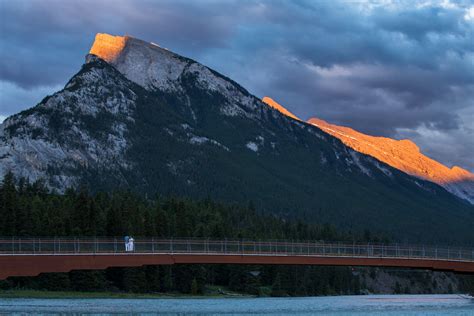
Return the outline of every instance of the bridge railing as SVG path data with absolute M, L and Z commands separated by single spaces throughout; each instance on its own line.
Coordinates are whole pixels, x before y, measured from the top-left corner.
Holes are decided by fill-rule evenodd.
M 474 261 L 474 249 L 466 248 L 454 248 L 430 246 L 392 244 L 350 243 L 343 243 L 316 241 L 310 242 L 270 241 L 193 239 L 163 239 L 153 238 L 145 239 L 139 238 L 135 239 L 133 251 L 127 252 L 123 238 L 34 238 L 0 237 L 0 255 L 42 255 L 89 254 L 93 253 L 100 254 L 144 254 L 163 253 L 170 254 L 219 254 L 299 256 L 319 256 L 332 257 L 336 256 L 378 258 L 416 258 L 440 260 Z

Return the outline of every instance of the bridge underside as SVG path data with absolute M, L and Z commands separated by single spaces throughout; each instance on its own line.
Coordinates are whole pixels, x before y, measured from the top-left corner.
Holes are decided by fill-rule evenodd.
M 266 265 L 270 264 L 287 265 L 310 265 L 333 266 L 359 266 L 394 267 L 435 270 L 469 274 L 474 273 L 474 262 L 449 261 L 414 258 L 378 258 L 370 257 L 366 258 L 301 256 L 289 256 L 239 255 L 207 254 L 134 254 L 86 254 L 64 255 L 12 255 L 0 256 L 0 280 L 13 276 L 35 276 L 41 273 L 58 272 L 68 272 L 72 270 L 98 270 L 113 267 L 137 267 L 147 265 L 197 264 L 247 264 Z

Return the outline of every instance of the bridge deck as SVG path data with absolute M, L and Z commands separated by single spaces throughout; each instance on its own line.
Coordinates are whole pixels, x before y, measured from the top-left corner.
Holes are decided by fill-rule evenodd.
M 108 267 L 128 267 L 148 265 L 191 264 L 264 264 L 372 266 L 400 267 L 452 271 L 462 273 L 474 273 L 474 250 L 463 248 L 448 248 L 417 246 L 395 245 L 329 243 L 323 242 L 285 242 L 193 239 L 195 240 L 171 239 L 140 239 L 135 242 L 134 251 L 126 252 L 124 242 L 118 238 L 68 239 L 61 238 L 47 239 L 0 239 L 0 280 L 12 276 L 32 276 L 47 272 L 63 272 L 86 269 L 104 269 Z

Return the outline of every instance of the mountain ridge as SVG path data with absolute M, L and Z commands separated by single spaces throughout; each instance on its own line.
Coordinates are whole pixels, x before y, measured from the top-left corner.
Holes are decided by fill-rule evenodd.
M 458 166 L 454 166 L 450 168 L 431 158 L 423 154 L 420 149 L 413 141 L 408 139 L 396 140 L 392 138 L 368 135 L 357 131 L 349 127 L 336 125 L 315 117 L 308 119 L 307 122 L 320 128 L 329 134 L 339 139 L 346 145 L 357 151 L 371 156 L 399 170 L 424 180 L 430 181 L 439 184 L 453 194 L 474 204 L 474 174 Z M 283 106 L 266 96 L 262 101 L 271 103 L 271 106 L 277 109 L 283 114 L 300 120 Z
M 413 141 L 405 139 L 401 140 L 396 140 L 384 137 L 377 137 L 371 136 L 358 132 L 351 128 L 343 127 L 328 123 L 322 120 L 311 118 L 308 122 L 317 126 L 332 135 L 342 140 L 345 144 L 358 151 L 372 156 L 398 169 L 416 177 L 436 183 L 442 186 L 452 193 L 474 204 L 474 175 L 466 170 L 456 166 L 450 168 L 429 157 L 422 154 L 419 148 Z

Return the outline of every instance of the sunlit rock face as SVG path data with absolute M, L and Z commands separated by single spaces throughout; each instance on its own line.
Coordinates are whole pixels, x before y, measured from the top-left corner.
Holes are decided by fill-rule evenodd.
M 295 115 L 279 104 L 271 98 L 266 96 L 266 97 L 263 98 L 262 101 L 271 107 L 277 110 L 283 114 L 294 119 L 299 120 L 300 120 L 299 118 L 295 116 Z
M 346 145 L 360 152 L 374 157 L 381 161 L 386 163 L 393 167 L 419 178 L 437 183 L 444 187 L 450 192 L 474 204 L 474 175 L 466 170 L 456 166 L 450 168 L 422 154 L 416 144 L 409 140 L 395 140 L 390 138 L 370 136 L 356 131 L 350 128 L 331 124 L 323 120 L 316 118 L 311 118 L 308 122 L 320 128 L 326 132 L 338 138 Z
M 123 51 L 125 47 L 126 43 L 129 38 L 121 36 L 113 36 L 108 34 L 98 33 L 95 38 L 94 44 L 91 48 L 89 53 L 98 56 L 104 60 L 110 63 L 114 63 Z

